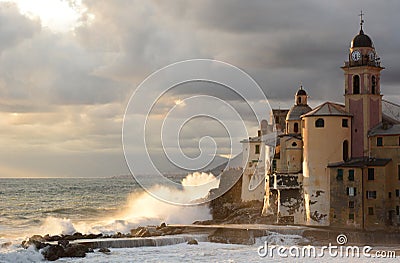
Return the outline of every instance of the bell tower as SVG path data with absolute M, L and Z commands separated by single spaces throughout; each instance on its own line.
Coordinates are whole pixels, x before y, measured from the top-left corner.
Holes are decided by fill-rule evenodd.
M 382 122 L 382 96 L 380 92 L 380 72 L 384 69 L 380 64 L 380 59 L 377 55 L 374 46 L 370 37 L 364 33 L 363 28 L 364 20 L 362 10 L 360 16 L 360 29 L 359 34 L 354 37 L 351 43 L 348 60 L 342 68 L 344 72 L 345 82 L 345 103 L 346 111 L 353 115 L 351 136 L 352 134 L 352 157 L 363 157 L 368 155 L 368 131 L 377 125 Z

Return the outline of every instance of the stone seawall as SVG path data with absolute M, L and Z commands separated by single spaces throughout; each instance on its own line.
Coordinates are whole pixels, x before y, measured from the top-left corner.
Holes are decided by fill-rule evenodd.
M 327 244 L 329 243 L 336 244 L 336 240 L 338 235 L 345 235 L 347 238 L 347 244 L 351 244 L 372 245 L 386 245 L 390 244 L 392 245 L 396 244 L 400 245 L 400 233 L 378 232 L 353 231 L 332 229 L 322 230 L 305 230 L 302 236 L 308 239 L 313 243 L 320 244 Z
M 352 231 L 340 229 L 310 227 L 304 226 L 291 226 L 273 225 L 251 224 L 224 224 L 222 225 L 177 225 L 175 226 L 185 229 L 182 231 L 187 232 L 208 233 L 208 240 L 212 242 L 239 244 L 245 244 L 249 245 L 254 244 L 257 237 L 266 236 L 270 235 L 272 233 L 278 233 L 282 235 L 297 235 L 303 237 L 311 245 L 328 245 L 329 243 L 336 244 L 338 235 L 345 235 L 347 239 L 347 244 L 376 245 L 400 245 L 400 232 L 389 232 L 377 231 L 373 232 L 359 231 Z M 169 227 L 175 227 L 170 225 Z

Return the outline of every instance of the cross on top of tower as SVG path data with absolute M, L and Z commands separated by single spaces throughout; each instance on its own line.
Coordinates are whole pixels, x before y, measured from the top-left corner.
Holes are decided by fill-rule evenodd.
M 360 17 L 360 23 L 361 31 L 363 31 L 363 27 L 362 29 L 364 23 L 363 16 L 366 14 L 364 13 L 363 13 L 362 9 L 359 15 Z

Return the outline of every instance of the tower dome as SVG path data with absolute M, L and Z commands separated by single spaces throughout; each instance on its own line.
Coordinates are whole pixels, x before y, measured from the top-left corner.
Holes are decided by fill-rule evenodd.
M 360 47 L 368 47 L 373 48 L 373 44 L 371 39 L 368 35 L 364 34 L 363 30 L 361 29 L 358 35 L 356 35 L 353 39 L 351 43 L 351 48 Z
M 371 39 L 368 35 L 364 34 L 363 27 L 364 22 L 363 17 L 364 13 L 363 15 L 362 10 L 359 16 L 360 16 L 360 29 L 359 34 L 354 37 L 351 43 L 351 48 L 362 47 L 366 47 L 373 48 L 373 44 Z
M 286 120 L 301 120 L 300 116 L 312 110 L 311 109 L 308 105 L 307 102 L 307 98 L 308 96 L 302 85 L 301 85 L 295 95 L 295 102 L 294 106 L 290 109 L 287 115 Z
M 301 87 L 298 91 L 297 90 L 296 96 L 305 95 L 307 95 L 306 91 Z

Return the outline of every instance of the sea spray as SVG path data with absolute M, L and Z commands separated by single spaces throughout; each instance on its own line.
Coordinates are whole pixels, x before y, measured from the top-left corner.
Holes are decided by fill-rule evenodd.
M 128 222 L 132 225 L 158 224 L 162 222 L 178 224 L 190 224 L 197 220 L 207 220 L 212 218 L 207 204 L 191 206 L 186 206 L 171 204 L 156 198 L 146 192 L 131 194 L 128 198 L 128 204 L 125 210 L 113 217 L 119 219 L 115 222 L 121 226 L 120 219 Z M 171 200 L 175 200 L 177 203 L 190 202 L 206 196 L 211 188 L 218 188 L 219 180 L 215 176 L 210 173 L 202 173 L 196 172 L 187 176 L 181 181 L 182 189 L 174 189 L 167 187 L 157 185 L 151 188 L 151 193 L 161 193 L 172 197 Z
M 176 205 L 157 199 L 146 191 L 137 191 L 128 195 L 126 205 L 121 205 L 121 209 L 110 216 L 105 216 L 95 221 L 85 221 L 73 222 L 69 219 L 63 218 L 48 217 L 44 221 L 38 232 L 33 234 L 71 234 L 75 232 L 88 233 L 95 233 L 112 234 L 118 232 L 127 233 L 134 227 L 148 225 L 156 225 L 162 222 L 173 224 L 190 224 L 198 220 L 207 220 L 212 218 L 207 204 L 189 206 Z M 194 200 L 205 197 L 211 188 L 217 188 L 219 184 L 219 180 L 211 173 L 205 173 L 195 172 L 186 176 L 181 182 L 181 186 L 178 190 L 160 185 L 154 185 L 150 190 L 151 193 L 159 193 L 170 196 L 178 203 L 189 203 Z
M 63 218 L 47 217 L 44 221 L 40 229 L 41 234 L 57 235 L 59 234 L 68 235 L 72 234 L 76 232 L 76 230 L 73 224 L 70 219 Z

